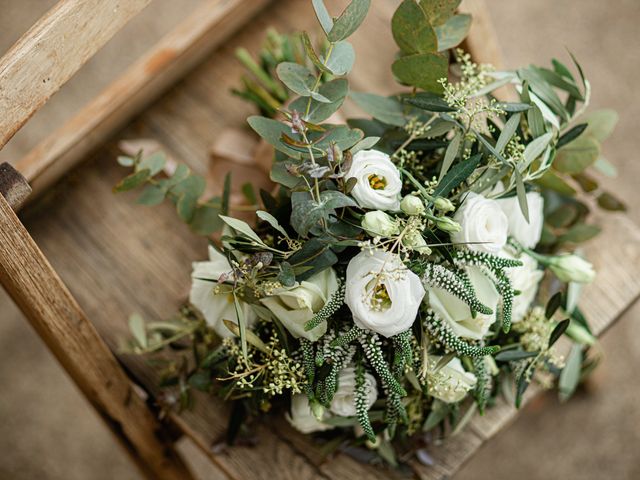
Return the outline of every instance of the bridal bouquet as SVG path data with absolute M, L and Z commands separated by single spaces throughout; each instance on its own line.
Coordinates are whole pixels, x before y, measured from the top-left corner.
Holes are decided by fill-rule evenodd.
M 162 384 L 178 391 L 181 407 L 188 407 L 192 388 L 212 392 L 238 404 L 231 418 L 234 434 L 242 422 L 278 410 L 299 430 L 368 447 L 393 465 L 398 451 L 415 449 L 428 433 L 442 437 L 463 427 L 477 410 L 480 414 L 501 395 L 518 405 L 532 381 L 547 387 L 558 385 L 561 397 L 568 398 L 595 361 L 589 349 L 595 341 L 576 302 L 580 285 L 591 282 L 596 272 L 574 249 L 600 231 L 585 220 L 592 204 L 611 211 L 624 208 L 611 194 L 602 191 L 588 171 L 595 168 L 609 174 L 612 167 L 600 156 L 600 142 L 610 133 L 616 118 L 610 110 L 584 115 L 591 89 L 577 62 L 574 71 L 555 59 L 551 68 L 531 66 L 512 71 L 496 71 L 489 65 L 477 65 L 458 47 L 469 29 L 470 16 L 455 13 L 459 0 L 403 0 L 392 18 L 391 29 L 400 51 L 391 68 L 401 87 L 395 96 L 349 91 L 347 78 L 356 58 L 348 39 L 365 18 L 370 0 L 354 0 L 334 19 L 319 0 L 312 1 L 324 38 L 314 43 L 309 35 L 281 36 L 272 31 L 257 63 L 243 50 L 238 55 L 250 71 L 239 94 L 257 104 L 265 115 L 249 117 L 249 126 L 273 148 L 274 158 L 270 176 L 277 188 L 256 194 L 250 184 L 243 188 L 251 214 L 249 222 L 231 216 L 229 177 L 221 197 L 202 198 L 206 182 L 181 164 L 166 176 L 164 154 L 121 156 L 119 162 L 135 171 L 115 187 L 119 192 L 147 184 L 138 202 L 153 205 L 169 199 L 194 232 L 208 236 L 221 231 L 209 247 L 209 259 L 194 263 L 189 303 L 170 321 L 145 323 L 137 314 L 130 319 L 136 352 L 176 351 L 182 357 L 166 359 Z M 366 113 L 368 117 L 344 121 L 339 110 L 347 97 Z M 561 337 L 572 346 L 567 356 L 556 343 Z

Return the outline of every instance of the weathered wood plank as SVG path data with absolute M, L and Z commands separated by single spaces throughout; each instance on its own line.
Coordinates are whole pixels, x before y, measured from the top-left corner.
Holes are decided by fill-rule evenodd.
M 250 19 L 256 12 L 267 4 L 269 0 L 205 0 L 193 13 L 159 41 L 150 51 L 132 65 L 71 119 L 46 138 L 24 157 L 15 163 L 16 168 L 30 181 L 36 196 L 43 192 L 94 148 L 103 143 L 116 131 L 125 125 L 128 121 L 210 53 L 212 49 Z
M 160 425 L 132 384 L 109 349 L 16 216 L 4 196 L 0 195 L 0 282 L 62 365 L 67 371 L 115 435 L 119 437 L 127 451 L 143 473 L 150 478 L 167 479 L 187 479 L 192 478 L 187 468 L 168 442 L 159 437 Z
M 34 25 L 0 60 L 0 145 L 1 149 L 21 126 L 98 50 L 135 15 L 148 4 L 151 0 L 61 0 Z
M 472 56 L 475 62 L 490 64 L 494 66 L 498 69 L 504 68 L 504 57 L 485 0 L 463 0 L 460 7 L 460 11 L 472 15 L 472 22 L 470 31 L 464 43 L 464 47 Z

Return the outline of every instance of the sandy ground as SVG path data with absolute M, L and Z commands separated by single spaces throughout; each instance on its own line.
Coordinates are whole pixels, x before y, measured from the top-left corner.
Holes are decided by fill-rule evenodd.
M 636 319 L 640 313 L 640 304 L 635 304 L 601 342 L 606 356 L 589 392 L 580 392 L 569 404 L 559 404 L 551 394 L 525 409 L 514 424 L 502 432 L 473 458 L 455 478 L 460 480 L 505 479 L 631 479 L 640 478 L 640 410 L 637 399 L 640 392 L 636 369 L 640 361 L 640 327 Z M 138 475 L 99 420 L 19 313 L 0 290 L 0 384 L 0 480 L 137 479 Z M 636 152 L 635 118 L 640 114 L 640 101 L 635 90 L 635 79 L 640 75 L 638 22 L 640 18 L 640 2 L 636 0 L 534 0 L 488 0 L 510 67 L 527 62 L 544 62 L 552 56 L 567 60 L 567 47 L 581 60 L 594 89 L 593 106 L 615 108 L 622 119 L 615 134 L 605 147 L 605 154 L 621 170 L 620 178 L 604 181 L 631 205 L 630 217 L 640 224 L 640 210 L 634 207 L 640 197 L 637 186 L 640 170 Z M 19 32 L 28 26 L 52 2 L 41 0 L 0 0 L 0 51 L 4 51 Z M 175 13 L 175 2 L 161 1 L 172 13 L 165 16 L 148 14 L 133 27 L 150 42 L 160 24 L 166 26 Z M 102 71 L 89 65 L 83 84 L 105 78 Z M 117 44 L 111 47 L 114 60 L 118 51 Z M 16 142 L 16 153 L 22 149 Z

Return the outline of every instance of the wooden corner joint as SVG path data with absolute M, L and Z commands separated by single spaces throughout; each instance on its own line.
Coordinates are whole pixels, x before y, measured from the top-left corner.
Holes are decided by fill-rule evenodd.
M 0 164 L 0 193 L 7 201 L 11 208 L 15 211 L 19 210 L 30 194 L 32 190 L 26 179 L 13 167 L 7 162 Z

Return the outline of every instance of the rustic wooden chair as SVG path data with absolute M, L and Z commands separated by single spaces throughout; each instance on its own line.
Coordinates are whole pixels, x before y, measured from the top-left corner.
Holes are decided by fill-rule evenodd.
M 228 87 L 238 79 L 239 69 L 224 51 L 209 55 L 212 49 L 269 2 L 265 0 L 203 0 L 202 8 L 186 19 L 68 122 L 60 127 L 25 157 L 0 167 L 0 282 L 147 478 L 193 479 L 185 461 L 175 451 L 175 441 L 182 433 L 195 442 L 212 461 L 213 478 L 394 478 L 394 473 L 364 465 L 341 453 L 328 463 L 311 441 L 277 418 L 259 428 L 257 447 L 212 448 L 223 436 L 227 418 L 224 404 L 202 395 L 193 410 L 159 419 L 152 399 L 158 395 L 157 376 L 141 357 L 116 355 L 118 340 L 127 334 L 125 317 L 138 310 L 149 318 L 162 317 L 176 308 L 188 284 L 189 260 L 202 256 L 205 244 L 175 225 L 170 207 L 160 207 L 152 213 L 129 205 L 131 198 L 112 197 L 111 187 L 122 174 L 113 163 L 113 148 L 95 150 L 192 68 L 186 80 L 147 110 L 123 136 L 151 136 L 197 171 L 208 170 L 210 136 L 227 125 L 241 125 L 248 110 L 228 96 Z M 97 50 L 151 0 L 62 0 L 32 27 L 0 61 L 0 148 Z M 640 294 L 640 231 L 623 217 L 608 218 L 605 233 L 588 246 L 589 256 L 599 270 L 598 280 L 588 288 L 582 303 L 596 333 L 603 333 Z M 502 402 L 483 416 L 474 418 L 466 430 L 431 451 L 435 464 L 430 467 L 415 463 L 414 468 L 422 479 L 447 478 L 489 438 L 515 417 L 515 409 Z M 283 0 L 272 5 L 272 11 L 246 28 L 231 44 L 257 46 L 265 26 L 272 23 L 284 30 L 313 28 L 313 17 L 306 2 Z M 390 1 L 375 1 L 369 18 L 354 40 L 362 58 L 378 58 L 383 53 L 394 54 L 391 40 L 383 36 L 395 4 Z M 462 7 L 474 15 L 474 25 L 466 46 L 476 60 L 501 65 L 500 51 L 482 0 L 465 0 Z M 352 84 L 384 92 L 393 84 L 385 66 L 371 62 L 361 67 Z M 53 194 L 21 212 L 23 224 L 15 215 L 33 188 L 32 198 L 45 191 L 85 158 L 87 162 L 74 169 L 75 182 L 63 181 Z M 614 237 L 619 248 L 604 248 Z M 527 399 L 537 392 L 531 387 Z

